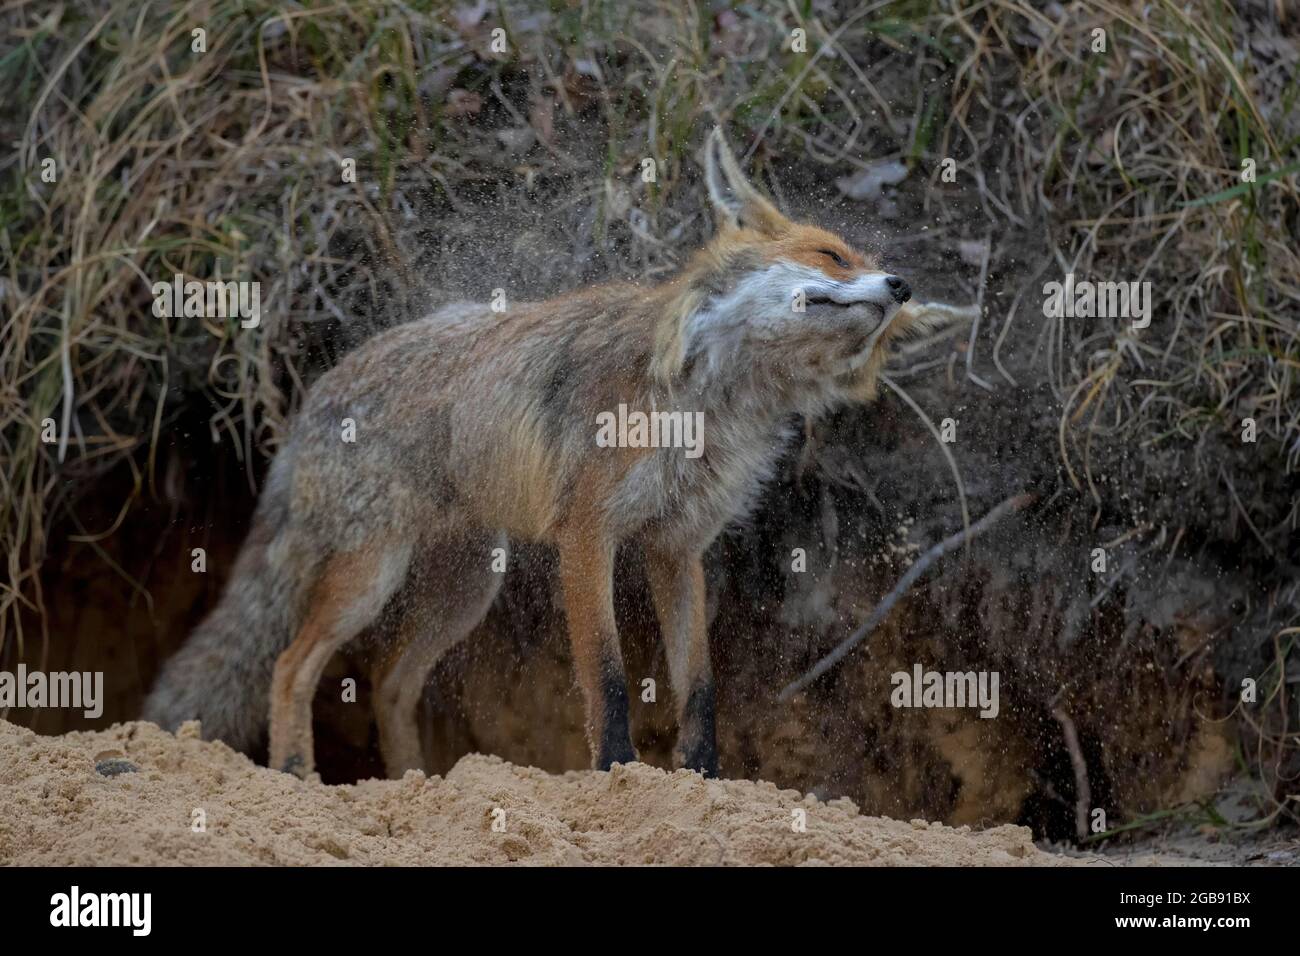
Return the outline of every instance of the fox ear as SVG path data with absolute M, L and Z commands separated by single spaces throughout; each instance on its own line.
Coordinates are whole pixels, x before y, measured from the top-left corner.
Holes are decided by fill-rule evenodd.
M 777 235 L 789 228 L 789 221 L 750 183 L 741 170 L 725 139 L 721 127 L 714 127 L 705 144 L 705 174 L 708 193 L 720 226 L 748 228 L 771 235 Z

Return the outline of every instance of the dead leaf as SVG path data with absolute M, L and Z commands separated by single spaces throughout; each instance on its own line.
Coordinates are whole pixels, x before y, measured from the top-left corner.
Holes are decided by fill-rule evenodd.
M 489 7 L 489 0 L 479 0 L 479 2 L 469 6 L 456 7 L 451 14 L 456 29 L 463 35 L 472 34 L 487 14 Z
M 908 176 L 908 170 L 905 164 L 898 160 L 881 160 L 854 176 L 841 178 L 836 181 L 837 187 L 849 198 L 860 201 L 880 199 L 885 186 L 892 186 L 902 182 Z
M 964 240 L 959 243 L 959 253 L 961 258 L 966 264 L 976 267 L 982 266 L 987 249 L 987 243 L 983 240 Z
M 529 114 L 529 121 L 539 140 L 546 146 L 552 146 L 554 138 L 554 112 L 556 103 L 553 97 L 547 96 L 542 96 L 533 101 Z
M 483 104 L 482 98 L 478 93 L 460 88 L 456 88 L 449 91 L 446 100 L 445 112 L 449 116 L 457 117 L 472 116 L 479 113 Z

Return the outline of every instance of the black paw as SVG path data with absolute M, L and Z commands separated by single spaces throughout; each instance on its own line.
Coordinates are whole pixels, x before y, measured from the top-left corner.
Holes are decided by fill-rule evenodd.
M 286 758 L 278 768 L 281 771 L 298 777 L 303 778 L 307 772 L 306 767 L 306 763 L 302 755 L 295 753 Z
M 608 771 L 614 763 L 629 764 L 638 760 L 637 755 L 629 740 L 617 741 L 606 741 L 601 747 L 595 762 L 595 770 Z
M 685 751 L 680 749 L 675 753 L 676 765 L 681 768 L 698 772 L 707 778 L 715 778 L 719 776 L 718 756 L 715 741 L 711 737 L 707 740 L 697 741 Z
M 712 682 L 697 685 L 690 695 L 680 717 L 677 748 L 675 752 L 676 766 L 699 772 L 707 777 L 718 777 L 718 761 L 715 726 L 716 720 L 715 692 Z
M 637 757 L 630 740 L 629 709 L 625 680 L 621 666 L 608 660 L 603 668 L 602 685 L 602 718 L 600 724 L 601 729 L 594 767 L 599 770 L 608 770 L 613 763 L 627 764 L 636 761 Z

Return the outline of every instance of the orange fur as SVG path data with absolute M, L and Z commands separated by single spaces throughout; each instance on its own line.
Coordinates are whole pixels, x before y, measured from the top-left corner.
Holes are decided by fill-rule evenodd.
M 917 322 L 924 309 L 899 306 L 910 294 L 900 278 L 882 273 L 876 260 L 825 229 L 791 222 L 751 186 L 716 133 L 706 153 L 706 180 L 720 229 L 671 281 L 656 285 L 610 283 L 494 313 L 482 306 L 460 305 L 391 329 L 349 354 L 311 389 L 275 464 L 255 528 L 221 605 L 163 675 L 146 713 L 167 725 L 201 715 L 209 735 L 237 727 L 245 744 L 250 721 L 231 717 L 250 681 L 270 684 L 271 764 L 303 774 L 312 770 L 310 696 L 329 654 L 392 608 L 397 622 L 385 635 L 391 643 L 375 670 L 382 745 L 392 775 L 421 762 L 414 710 L 427 674 L 442 653 L 470 634 L 498 592 L 509 537 L 554 546 L 575 669 L 585 704 L 594 766 L 635 759 L 628 729 L 628 697 L 613 611 L 613 555 L 624 541 L 641 545 L 666 648 L 679 722 L 678 763 L 715 773 L 714 698 L 705 622 L 703 554 L 722 528 L 748 511 L 794 433 L 789 420 L 873 396 L 889 343 Z M 596 420 L 620 407 L 699 418 L 705 429 L 695 456 L 682 447 L 597 446 Z M 356 421 L 356 443 L 341 443 L 337 427 L 344 417 Z

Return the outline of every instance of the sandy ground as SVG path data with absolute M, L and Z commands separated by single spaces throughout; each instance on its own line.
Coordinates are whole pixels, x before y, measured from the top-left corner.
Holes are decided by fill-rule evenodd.
M 353 786 L 326 786 L 262 768 L 220 743 L 201 742 L 191 724 L 174 737 L 149 724 L 129 723 L 101 732 L 45 737 L 0 721 L 0 862 L 12 864 L 505 864 L 937 864 L 1056 865 L 1077 862 L 1037 850 L 1027 829 L 1006 825 L 978 832 L 932 824 L 863 817 L 849 800 L 826 802 L 766 783 L 705 780 L 689 772 L 668 773 L 639 763 L 607 773 L 575 772 L 557 776 L 479 755 L 463 758 L 444 779 L 411 772 L 401 781 L 365 781 Z M 806 832 L 794 832 L 795 809 L 806 811 Z M 206 832 L 192 831 L 196 809 L 206 817 Z M 493 832 L 495 810 L 503 811 L 504 832 Z
M 1029 829 L 1007 825 L 981 831 L 861 815 L 848 799 L 826 802 L 761 781 L 706 781 L 689 771 L 670 773 L 638 763 L 606 773 L 572 772 L 559 776 L 480 755 L 464 757 L 444 779 L 411 772 L 401 781 L 368 780 L 352 786 L 326 786 L 265 769 L 220 743 L 203 742 L 192 723 L 173 736 L 146 722 L 116 725 L 108 730 L 47 737 L 0 720 L 0 864 L 41 865 L 250 865 L 606 864 L 1113 865 L 1110 861 L 1045 852 L 1034 845 Z M 806 812 L 806 831 L 795 832 L 796 809 Z

